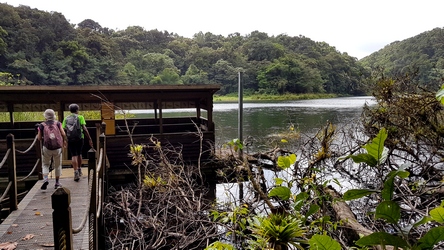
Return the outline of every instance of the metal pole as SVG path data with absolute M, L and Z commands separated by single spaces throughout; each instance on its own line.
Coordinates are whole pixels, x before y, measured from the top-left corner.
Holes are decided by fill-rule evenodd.
M 242 73 L 239 69 L 238 76 L 238 105 L 239 103 L 238 112 L 238 138 L 241 143 L 243 143 L 243 87 L 241 79 L 242 77 Z M 238 150 L 239 157 L 242 161 L 243 150 L 241 149 Z

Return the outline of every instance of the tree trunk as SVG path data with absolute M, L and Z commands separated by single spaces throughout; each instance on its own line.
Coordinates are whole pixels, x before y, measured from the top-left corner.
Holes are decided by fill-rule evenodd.
M 369 235 L 374 232 L 370 230 L 361 225 L 357 220 L 354 214 L 346 202 L 342 201 L 342 198 L 340 194 L 330 186 L 324 188 L 324 191 L 328 194 L 333 198 L 332 207 L 335 213 L 336 219 L 344 222 L 344 227 L 349 228 L 350 232 L 353 236 L 354 240 L 358 240 L 360 237 Z M 385 249 L 388 250 L 392 250 L 395 248 L 391 246 L 386 246 Z M 375 249 L 384 249 L 380 246 L 376 246 Z

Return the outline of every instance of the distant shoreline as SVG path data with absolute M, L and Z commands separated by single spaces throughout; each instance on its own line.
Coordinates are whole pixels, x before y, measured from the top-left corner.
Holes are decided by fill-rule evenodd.
M 255 94 L 251 95 L 244 95 L 243 98 L 244 101 L 286 101 L 299 100 L 318 99 L 322 99 L 340 97 L 339 95 L 335 94 L 289 94 L 279 95 L 259 94 Z M 223 96 L 216 95 L 212 98 L 214 102 L 238 102 L 238 94 L 231 94 Z

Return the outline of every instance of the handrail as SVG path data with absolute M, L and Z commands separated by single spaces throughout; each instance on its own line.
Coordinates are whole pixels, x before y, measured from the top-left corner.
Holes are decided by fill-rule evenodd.
M 96 213 L 96 217 L 99 218 L 101 216 L 102 202 L 98 202 L 98 205 Z M 102 199 L 100 199 L 102 196 L 102 185 L 99 185 L 98 196 L 97 196 L 99 201 Z M 99 182 L 97 183 L 102 183 L 102 178 L 99 178 Z
M 31 175 L 35 170 L 39 164 L 40 163 L 40 159 L 37 159 L 36 163 L 33 168 L 29 173 L 28 175 L 16 181 L 19 182 L 23 181 L 25 180 L 31 176 Z
M 6 153 L 4 157 L 3 158 L 2 162 L 0 162 L 0 170 L 4 165 L 5 163 L 8 158 L 11 151 L 11 149 L 9 148 Z
M 76 234 L 82 231 L 85 225 L 88 218 L 88 216 L 90 208 L 90 204 L 88 203 L 85 213 L 82 220 L 80 224 L 77 228 L 73 228 L 72 231 L 73 234 Z M 88 196 L 87 200 L 89 200 L 91 199 L 92 181 L 92 176 L 93 176 L 91 172 L 93 170 L 91 170 L 88 175 L 89 177 L 88 184 L 89 182 L 88 191 Z
M 9 203 L 10 207 L 9 213 L 10 212 L 17 210 L 18 206 L 17 187 L 17 183 L 25 180 L 31 176 L 31 175 L 39 165 L 40 161 L 40 158 L 38 158 L 33 168 L 28 175 L 20 179 L 17 179 L 16 170 L 16 159 L 15 152 L 21 153 L 23 154 L 29 152 L 30 150 L 35 144 L 38 138 L 36 135 L 28 150 L 22 151 L 15 148 L 15 139 L 13 134 L 8 134 L 6 140 L 7 146 L 7 150 L 0 164 L 0 170 L 6 164 L 8 167 L 8 184 L 6 188 L 0 198 L 0 202 L 4 202 L 3 201 L 8 193 L 10 199 Z
M 12 185 L 12 182 L 8 182 L 8 185 L 5 190 L 3 194 L 0 198 L 0 202 L 2 202 L 4 199 L 6 195 L 6 193 L 7 195 Z
M 104 199 L 106 176 L 105 171 L 107 164 L 105 136 L 103 132 L 99 137 L 99 155 L 97 160 L 94 148 L 88 152 L 88 157 L 89 161 L 88 166 L 88 193 L 87 200 L 89 201 L 82 220 L 79 226 L 75 228 L 71 227 L 67 230 L 59 226 L 64 223 L 60 216 L 66 218 L 66 211 L 59 210 L 67 203 L 69 207 L 69 198 L 64 202 L 59 202 L 65 196 L 69 197 L 69 192 L 66 193 L 67 188 L 60 188 L 56 190 L 52 196 L 52 204 L 54 211 L 53 215 L 54 231 L 54 241 L 55 245 L 59 246 L 63 245 L 63 249 L 72 249 L 72 234 L 76 234 L 82 231 L 85 227 L 87 221 L 89 218 L 90 249 L 100 249 L 97 247 L 105 242 L 99 242 L 99 235 L 103 234 L 103 216 L 101 215 Z M 16 161 L 15 152 L 23 154 L 28 153 L 36 144 L 38 137 L 36 136 L 31 144 L 31 146 L 24 151 L 19 150 L 15 148 L 14 135 L 8 133 L 7 140 L 7 151 L 0 163 L 0 170 L 5 164 L 8 165 L 9 181 L 5 191 L 0 198 L 1 203 L 9 192 L 10 200 L 10 211 L 18 209 L 17 202 L 17 182 L 25 180 L 34 173 L 37 167 L 41 165 L 41 158 L 38 158 L 33 168 L 28 175 L 18 180 L 16 177 Z M 102 131 L 105 131 L 105 124 L 102 124 Z M 68 221 L 72 221 L 71 216 Z M 100 230 L 102 234 L 98 234 Z M 37 151 L 40 149 L 37 146 Z
M 32 143 L 25 151 L 21 151 L 17 149 L 16 148 L 16 152 L 23 154 L 24 154 L 30 151 L 30 150 L 35 144 L 38 138 L 38 136 L 36 135 L 33 142 Z
M 72 235 L 80 233 L 85 227 L 87 220 L 89 220 L 89 249 L 92 250 L 99 249 L 99 245 L 103 249 L 104 242 L 99 240 L 100 235 L 103 235 L 103 228 L 104 224 L 103 217 L 101 214 L 104 200 L 103 194 L 106 192 L 104 184 L 106 180 L 105 168 L 106 164 L 106 147 L 104 132 L 99 137 L 99 143 L 98 148 L 99 154 L 97 159 L 96 151 L 93 149 L 88 150 L 88 190 L 87 201 L 89 201 L 80 225 L 73 229 L 71 224 L 72 220 L 70 211 L 69 206 L 70 201 L 69 192 L 65 187 L 57 189 L 52 196 L 52 202 L 54 211 L 53 214 L 54 245 L 55 249 L 64 249 L 68 250 L 73 249 L 72 239 Z

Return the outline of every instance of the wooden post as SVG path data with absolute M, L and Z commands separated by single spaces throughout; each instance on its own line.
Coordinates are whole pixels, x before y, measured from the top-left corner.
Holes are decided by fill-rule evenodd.
M 61 249 L 72 250 L 73 248 L 72 223 L 70 203 L 70 192 L 67 188 L 63 187 L 57 189 L 51 196 L 52 205 L 53 211 L 53 225 L 54 245 L 54 249 Z
M 101 129 L 100 134 L 104 133 L 102 134 L 104 134 L 106 130 L 106 122 L 102 122 L 101 125 Z
M 89 250 L 95 250 L 99 249 L 98 246 L 98 236 L 97 213 L 97 183 L 96 160 L 96 152 L 91 149 L 88 152 L 88 173 L 90 173 L 93 169 L 92 184 L 91 197 L 90 201 L 89 218 Z M 90 180 L 90 177 L 87 179 Z M 99 149 L 100 152 L 100 146 Z
M 99 249 L 105 249 L 105 222 L 103 214 L 103 209 L 105 194 L 106 196 L 108 188 L 107 169 L 106 170 L 107 165 L 106 142 L 106 135 L 102 133 L 100 136 L 99 141 L 100 141 L 100 145 L 99 149 L 102 148 L 103 150 L 103 154 L 102 165 L 98 174 L 98 176 L 102 179 L 101 183 L 98 183 L 98 185 L 101 185 L 102 192 L 99 201 L 97 201 L 101 203 L 101 207 L 102 211 L 98 220 L 98 231 L 99 229 L 98 235 L 99 239 L 98 246 L 99 244 Z
M 38 180 L 42 180 L 43 179 L 42 168 L 43 163 L 42 160 L 42 146 L 41 141 L 37 140 L 35 144 L 36 154 L 37 159 L 39 159 L 39 163 L 36 170 L 38 174 Z M 35 133 L 36 137 L 38 133 L 38 128 L 40 124 L 41 123 L 36 123 L 35 126 Z M 42 135 L 43 137 L 43 132 Z
M 17 192 L 17 188 L 16 167 L 16 159 L 15 148 L 14 135 L 12 134 L 8 134 L 6 140 L 7 138 L 7 149 L 11 150 L 9 155 L 7 159 L 8 171 L 9 182 L 11 182 L 11 187 L 9 191 L 10 203 L 10 208 L 9 212 L 11 212 L 18 209 Z

